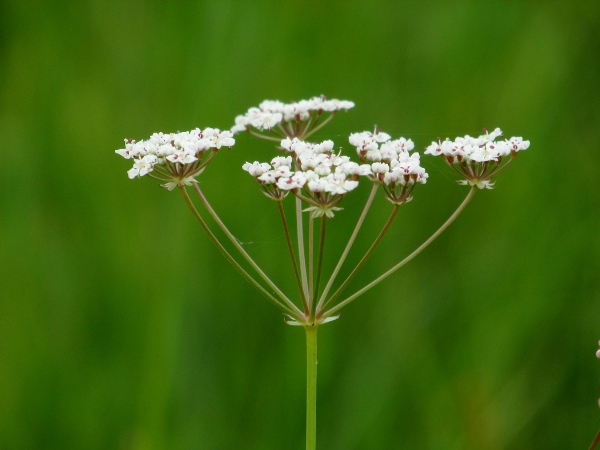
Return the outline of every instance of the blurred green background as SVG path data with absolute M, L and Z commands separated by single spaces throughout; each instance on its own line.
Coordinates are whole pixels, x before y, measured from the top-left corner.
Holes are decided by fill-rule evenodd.
M 266 98 L 287 101 L 321 94 L 355 101 L 356 108 L 338 117 L 317 136 L 346 146 L 349 132 L 368 130 L 376 124 L 394 136 L 412 138 L 421 150 L 435 138 L 479 134 L 485 126 L 531 140 L 531 147 L 498 177 L 496 190 L 478 193 L 462 217 L 436 242 L 408 266 L 344 310 L 341 319 L 320 329 L 318 438 L 321 449 L 584 449 L 600 427 L 600 363 L 594 356 L 600 334 L 600 194 L 598 148 L 600 124 L 600 3 L 594 1 L 308 2 L 172 2 L 160 1 L 0 2 L 0 134 L 3 140 L 0 185 L 0 449 L 300 449 L 304 447 L 305 354 L 303 329 L 284 326 L 281 315 L 235 272 L 207 239 L 177 192 L 165 192 L 150 179 L 128 180 L 129 162 L 114 154 L 126 138 L 145 139 L 151 134 L 209 126 L 229 128 L 237 115 Z M 271 276 L 292 292 L 291 275 L 276 210 L 239 166 L 246 161 L 269 160 L 276 152 L 269 144 L 241 134 L 233 150 L 221 152 L 203 175 L 203 188 L 226 223 Z M 446 219 L 467 192 L 440 160 L 422 158 L 431 178 L 402 210 L 389 235 L 353 286 L 361 287 L 417 246 Z M 330 228 L 336 230 L 327 251 L 340 252 L 369 188 L 348 196 Z M 389 206 L 380 196 L 350 260 L 355 262 L 389 214 Z

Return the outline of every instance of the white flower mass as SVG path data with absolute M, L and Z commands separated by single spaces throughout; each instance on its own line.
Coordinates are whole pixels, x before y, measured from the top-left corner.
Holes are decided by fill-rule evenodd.
M 347 156 L 342 156 L 333 152 L 334 143 L 328 140 L 315 144 L 293 139 L 286 138 L 281 141 L 281 147 L 294 156 L 274 157 L 270 164 L 257 162 L 244 164 L 243 169 L 256 178 L 261 185 L 275 184 L 279 189 L 286 191 L 305 188 L 311 192 L 319 192 L 340 195 L 345 194 L 358 187 L 358 175 L 370 175 L 371 171 L 366 165 L 362 169 L 357 163 L 351 162 Z
M 492 189 L 494 184 L 491 180 L 492 176 L 499 172 L 507 163 L 501 166 L 502 158 L 510 157 L 509 163 L 515 157 L 519 151 L 529 149 L 530 142 L 520 137 L 514 137 L 501 141 L 495 140 L 503 134 L 499 127 L 476 138 L 470 136 L 458 137 L 453 141 L 448 139 L 435 141 L 427 147 L 424 153 L 436 156 L 440 156 L 466 179 L 460 180 L 459 184 L 475 186 L 481 189 Z
M 195 169 L 200 168 L 200 161 L 207 150 L 216 151 L 223 147 L 232 147 L 235 143 L 232 132 L 211 128 L 202 129 L 197 128 L 191 131 L 166 134 L 162 133 L 155 133 L 147 140 L 137 141 L 130 139 L 125 139 L 125 148 L 114 151 L 125 158 L 134 160 L 133 168 L 128 171 L 129 178 L 141 177 L 148 174 L 161 166 L 171 175 L 179 175 L 185 173 L 188 177 L 196 174 L 189 170 L 182 171 L 182 166 L 194 166 Z M 167 176 L 162 171 L 160 175 Z
M 252 107 L 243 115 L 238 115 L 235 119 L 235 125 L 230 129 L 234 133 L 245 131 L 249 127 L 253 127 L 261 131 L 271 129 L 282 122 L 301 121 L 305 121 L 309 119 L 312 114 L 324 112 L 334 113 L 340 110 L 347 110 L 354 107 L 354 103 L 346 100 L 330 99 L 321 96 L 311 98 L 307 100 L 301 100 L 297 102 L 285 103 L 275 100 L 266 100 L 260 103 L 258 107 Z

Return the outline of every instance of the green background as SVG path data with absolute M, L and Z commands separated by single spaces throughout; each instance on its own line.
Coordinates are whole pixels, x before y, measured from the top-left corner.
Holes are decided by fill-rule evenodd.
M 420 150 L 438 136 L 450 138 L 500 126 L 507 136 L 524 136 L 532 144 L 497 180 L 496 190 L 480 192 L 455 224 L 412 263 L 342 311 L 342 318 L 319 330 L 319 387 L 318 442 L 321 449 L 586 449 L 600 425 L 598 405 L 600 364 L 594 356 L 600 334 L 599 146 L 600 114 L 600 4 L 594 1 L 316 2 L 306 0 L 281 2 L 0 2 L 0 240 L 0 449 L 302 449 L 304 444 L 304 338 L 302 329 L 284 326 L 281 314 L 237 275 L 204 235 L 177 192 L 165 192 L 149 179 L 128 180 L 129 162 L 114 154 L 126 138 L 144 139 L 154 132 L 232 126 L 234 117 L 264 99 L 296 100 L 320 94 L 355 101 L 356 108 L 337 118 L 317 136 L 347 147 L 348 133 L 372 129 L 374 123 L 395 137 L 412 138 Z M 290 270 L 275 207 L 240 168 L 245 161 L 268 160 L 277 153 L 271 145 L 240 134 L 234 149 L 221 152 L 202 176 L 203 189 L 230 228 L 273 278 L 293 294 Z M 439 160 L 422 158 L 431 178 L 402 209 L 391 231 L 353 286 L 361 287 L 416 247 L 446 219 L 467 192 Z M 348 235 L 369 188 L 347 197 L 331 226 L 329 270 Z M 380 196 L 350 259 L 355 262 L 384 221 L 391 207 Z

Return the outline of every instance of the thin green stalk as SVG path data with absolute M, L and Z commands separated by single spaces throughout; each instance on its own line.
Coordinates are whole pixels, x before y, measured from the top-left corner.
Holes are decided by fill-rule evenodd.
M 278 207 L 282 221 L 283 226 L 290 257 L 292 261 L 294 272 L 302 300 L 304 309 L 305 309 L 305 314 L 309 314 L 308 303 L 306 298 L 304 294 L 301 277 L 299 272 L 292 244 L 288 226 L 282 201 L 278 201 Z
M 352 246 L 360 229 L 369 210 L 379 185 L 377 183 L 373 183 L 373 187 L 361 214 L 350 238 L 323 292 L 317 306 L 317 313 L 322 309 L 322 305 L 326 298 Z
M 415 257 L 440 235 L 458 216 L 463 211 L 474 195 L 476 188 L 474 185 L 470 190 L 466 197 L 457 209 L 437 231 L 420 246 L 414 251 L 400 262 L 382 275 L 373 281 L 323 314 L 322 317 L 325 318 L 329 317 L 355 299 L 382 281 Z
M 293 310 L 281 303 L 272 295 L 267 291 L 249 274 L 245 271 L 222 245 L 209 228 L 197 210 L 190 198 L 184 186 L 180 185 L 180 189 L 186 202 L 197 219 L 211 240 L 217 247 L 225 257 L 234 267 L 248 281 L 275 305 L 290 314 L 294 314 Z
M 319 251 L 317 269 L 316 274 L 316 278 L 313 297 L 313 303 L 314 305 L 314 300 L 318 296 L 320 280 L 321 276 L 323 259 L 324 253 L 324 248 L 326 232 L 326 228 L 327 218 L 323 214 L 321 222 L 321 231 L 319 245 Z
M 305 326 L 307 347 L 307 388 L 306 392 L 307 398 L 306 423 L 306 450 L 316 450 L 316 418 L 317 396 L 317 327 L 316 325 Z
M 282 139 L 264 135 L 256 132 L 251 129 L 248 128 L 247 131 L 252 135 L 256 137 L 270 141 L 276 142 L 280 143 Z
M 304 244 L 304 237 L 302 215 L 302 204 L 300 199 L 296 197 L 296 214 L 297 236 L 298 243 L 299 261 L 301 275 L 304 292 L 305 297 L 308 297 L 308 285 L 306 269 L 305 251 Z
M 324 309 L 344 291 L 369 258 L 372 254 L 387 232 L 397 213 L 400 205 L 395 204 L 389 217 L 381 231 L 371 246 L 357 265 L 338 289 L 327 301 L 323 306 Z
M 307 134 L 305 134 L 303 138 L 305 139 L 312 135 L 316 132 L 322 128 L 329 122 L 330 122 L 335 114 L 335 112 L 332 112 L 330 116 L 325 119 L 321 124 L 309 130 Z M 316 125 L 316 121 L 315 123 L 314 121 L 313 126 Z
M 490 174 L 488 174 L 488 177 L 496 176 L 500 171 L 504 170 L 504 168 L 510 164 L 515 158 L 514 156 L 511 156 L 511 159 L 510 159 L 502 166 L 490 172 Z
M 313 119 L 312 114 L 306 122 L 306 124 L 301 133 L 297 136 L 299 139 L 304 140 L 304 137 L 312 124 L 313 124 Z M 314 122 L 315 124 L 317 120 L 318 122 L 318 117 Z
M 308 301 L 309 309 L 309 313 L 312 314 L 312 308 L 314 297 L 314 218 L 311 216 L 309 219 L 308 253 L 308 274 L 309 294 Z
M 278 295 L 290 309 L 294 311 L 297 316 L 302 317 L 302 311 L 279 289 L 253 260 L 250 256 L 243 248 L 238 241 L 227 228 L 213 209 L 196 182 L 193 186 L 197 194 L 208 211 L 213 218 L 232 243 L 258 274 Z

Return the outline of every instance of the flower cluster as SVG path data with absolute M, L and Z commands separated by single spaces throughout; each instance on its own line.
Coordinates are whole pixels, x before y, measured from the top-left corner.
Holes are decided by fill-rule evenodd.
M 194 181 L 194 177 L 200 174 L 213 155 L 222 147 L 232 147 L 235 143 L 232 132 L 211 128 L 201 130 L 197 128 L 191 131 L 166 134 L 162 133 L 154 133 L 149 139 L 137 142 L 131 139 L 125 139 L 125 148 L 115 152 L 127 159 L 133 159 L 135 165 L 128 171 L 129 179 L 146 175 L 167 182 L 162 186 L 170 190 L 182 183 L 188 185 Z
M 458 181 L 464 185 L 476 186 L 481 189 L 492 189 L 494 184 L 491 178 L 508 164 L 516 156 L 519 151 L 527 149 L 531 143 L 520 137 L 512 137 L 508 140 L 500 141 L 495 141 L 503 132 L 497 127 L 495 130 L 475 138 L 470 136 L 458 137 L 452 142 L 448 139 L 435 141 L 425 150 L 424 154 L 439 155 L 456 171 L 466 179 Z M 501 166 L 502 159 L 508 156 L 512 157 L 507 163 Z
M 341 200 L 343 196 L 357 187 L 359 176 L 365 176 L 372 175 L 370 166 L 366 164 L 360 165 L 351 161 L 349 157 L 334 153 L 334 143 L 330 140 L 315 144 L 302 141 L 296 138 L 292 139 L 286 138 L 281 141 L 281 147 L 292 155 L 275 157 L 270 164 L 257 162 L 244 164 L 243 169 L 256 178 L 266 195 L 271 198 L 280 201 L 290 192 L 311 205 L 307 210 L 312 212 L 312 217 L 333 217 L 333 211 L 340 210 L 336 206 Z
M 416 152 L 410 153 L 414 148 L 413 142 L 402 137 L 392 141 L 389 134 L 377 130 L 373 133 L 369 132 L 354 133 L 349 136 L 350 143 L 355 147 L 361 162 L 369 164 L 372 173 L 371 179 L 380 183 L 389 201 L 398 205 L 408 202 L 412 199 L 412 191 L 417 183 L 425 184 L 429 175 L 420 165 L 420 155 Z
M 324 96 L 320 96 L 298 102 L 284 103 L 280 101 L 265 100 L 257 107 L 252 107 L 243 115 L 238 115 L 235 119 L 235 125 L 230 129 L 234 134 L 243 131 L 250 131 L 250 126 L 260 131 L 271 130 L 277 126 L 287 137 L 306 137 L 314 128 L 319 118 L 324 112 L 333 114 L 340 110 L 347 110 L 354 107 L 354 102 L 335 99 L 328 99 Z

